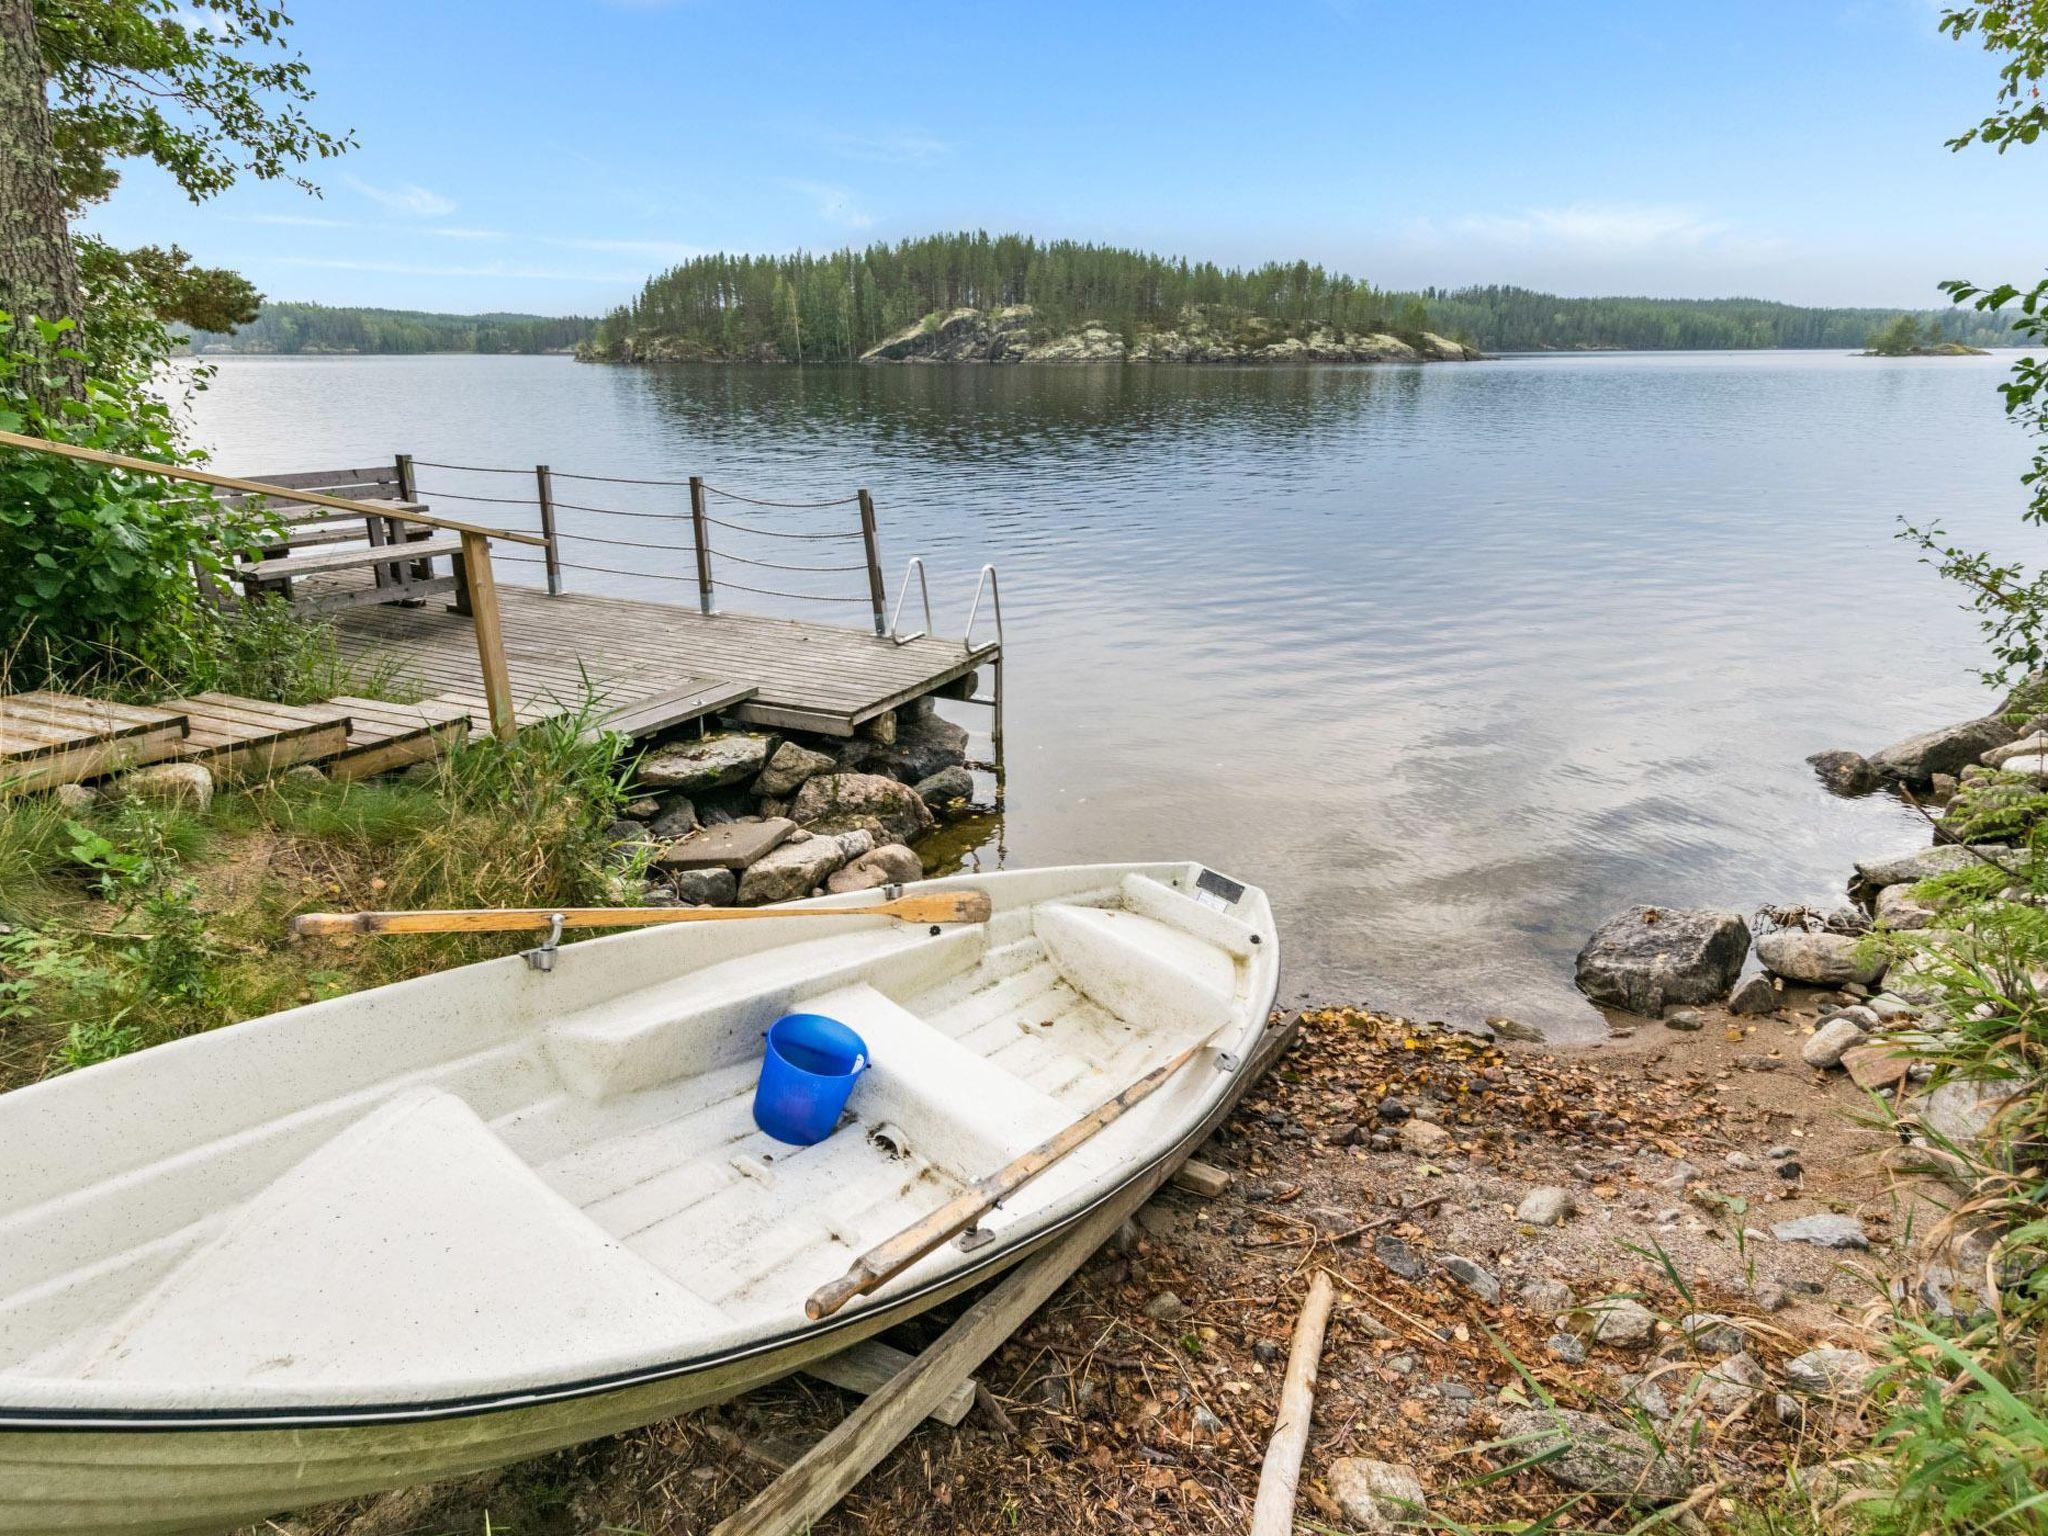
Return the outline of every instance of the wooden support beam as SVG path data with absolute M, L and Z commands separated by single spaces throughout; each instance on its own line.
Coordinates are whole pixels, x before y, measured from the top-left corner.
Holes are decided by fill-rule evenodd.
M 504 644 L 504 636 L 489 551 L 489 538 L 480 532 L 466 531 L 461 534 L 463 570 L 491 727 L 498 740 L 510 741 L 518 730 Z
M 865 1397 L 874 1394 L 914 1362 L 914 1357 L 879 1340 L 870 1339 L 803 1368 L 802 1373 Z M 928 1417 L 952 1428 L 964 1421 L 976 1400 L 977 1384 L 971 1377 L 961 1381 Z
M 1229 1171 L 1195 1159 L 1188 1159 L 1175 1173 L 1172 1182 L 1176 1188 L 1208 1198 L 1218 1198 L 1229 1189 L 1233 1176 Z
M 953 1387 L 965 1380 L 1145 1202 L 1168 1177 L 1164 1172 L 1138 1179 L 1100 1206 L 1058 1242 L 1024 1262 L 973 1304 L 935 1343 L 738 1512 L 715 1526 L 710 1536 L 796 1536 L 816 1523 L 912 1432 Z M 1243 1070 L 1246 1088 L 1292 1045 L 1300 1015 L 1292 1014 L 1270 1026 Z

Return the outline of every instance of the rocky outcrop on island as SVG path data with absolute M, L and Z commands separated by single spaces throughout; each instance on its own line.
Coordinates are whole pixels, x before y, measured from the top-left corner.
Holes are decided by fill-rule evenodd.
M 1478 350 L 1426 331 L 1407 338 L 1385 333 L 1339 333 L 1321 324 L 1300 335 L 1253 317 L 1234 316 L 1226 323 L 1195 307 L 1184 310 L 1176 327 L 1143 331 L 1132 337 L 1092 322 L 1061 328 L 1045 324 L 1031 305 L 1012 305 L 988 311 L 965 307 L 927 316 L 868 350 L 860 360 L 865 363 L 1226 363 L 1247 364 L 1421 362 L 1477 359 Z

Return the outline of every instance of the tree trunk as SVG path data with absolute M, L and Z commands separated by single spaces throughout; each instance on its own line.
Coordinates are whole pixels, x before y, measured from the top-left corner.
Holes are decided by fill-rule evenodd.
M 0 307 L 18 318 L 35 315 L 47 320 L 80 319 L 81 299 L 75 255 L 57 182 L 46 93 L 46 77 L 36 32 L 31 0 L 0 0 Z

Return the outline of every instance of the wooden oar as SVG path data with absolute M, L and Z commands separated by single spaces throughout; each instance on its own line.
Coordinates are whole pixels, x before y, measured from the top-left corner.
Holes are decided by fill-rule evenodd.
M 910 894 L 878 903 L 843 907 L 785 908 L 667 907 L 563 908 L 376 911 L 302 914 L 292 921 L 293 934 L 303 936 L 550 931 L 558 918 L 564 929 L 638 927 L 692 922 L 884 916 L 908 923 L 936 924 L 987 922 L 992 910 L 989 895 L 975 890 Z
M 864 1253 L 843 1276 L 818 1288 L 805 1302 L 805 1315 L 814 1320 L 829 1316 L 855 1297 L 871 1291 L 970 1226 L 1008 1197 L 1153 1093 L 1211 1043 L 1206 1038 L 1140 1078 L 1101 1105 L 1002 1168 L 979 1180 L 950 1202 Z

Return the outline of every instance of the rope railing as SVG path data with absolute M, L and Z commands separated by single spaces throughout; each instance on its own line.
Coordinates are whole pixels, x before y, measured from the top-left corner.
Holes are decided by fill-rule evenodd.
M 865 489 L 840 497 L 801 500 L 753 496 L 710 484 L 695 476 L 686 479 L 588 474 L 535 466 L 533 470 L 400 457 L 406 493 L 423 501 L 444 501 L 496 506 L 534 506 L 546 558 L 513 558 L 511 563 L 544 565 L 549 595 L 560 594 L 564 570 L 668 581 L 695 581 L 704 613 L 714 613 L 716 588 L 794 601 L 842 604 L 869 603 L 878 635 L 888 632 L 873 503 Z M 816 563 L 768 559 L 711 547 L 712 527 L 758 538 L 805 542 L 863 541 L 865 559 L 860 563 Z M 686 512 L 557 500 L 552 492 L 556 480 L 601 484 L 688 490 L 690 505 Z M 789 591 L 733 581 L 718 572 L 718 562 L 755 570 L 827 576 L 867 573 L 867 596 Z M 737 506 L 785 512 L 811 512 L 858 506 L 859 528 L 833 530 L 775 527 L 742 515 L 713 516 L 706 505 L 713 496 Z M 556 514 L 566 511 L 593 516 L 691 525 L 689 541 L 623 538 L 557 528 Z M 692 555 L 695 572 L 682 573 L 610 567 L 563 559 L 564 544 Z M 457 474 L 534 475 L 536 495 L 508 497 L 470 489 L 418 488 L 410 479 L 420 468 Z

